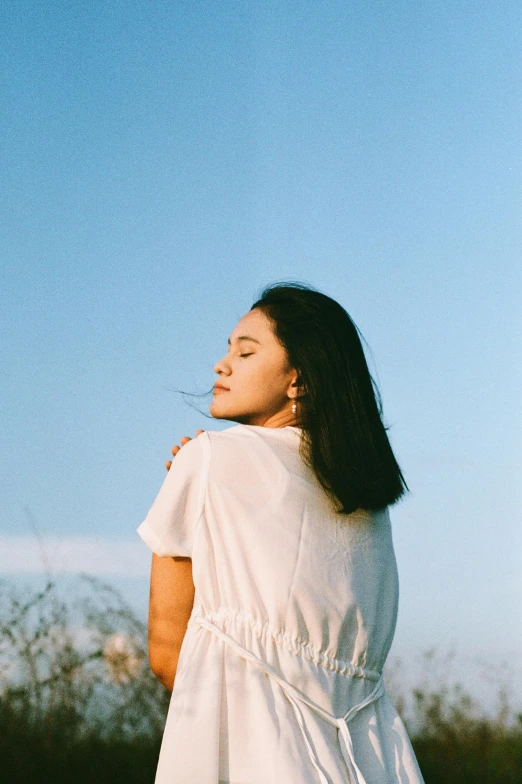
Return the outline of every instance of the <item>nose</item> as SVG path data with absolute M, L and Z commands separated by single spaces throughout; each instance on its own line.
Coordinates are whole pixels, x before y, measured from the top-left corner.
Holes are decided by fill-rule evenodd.
M 226 362 L 226 358 L 222 358 L 215 364 L 213 369 L 216 374 L 220 375 L 224 374 L 225 375 L 229 375 L 229 367 Z

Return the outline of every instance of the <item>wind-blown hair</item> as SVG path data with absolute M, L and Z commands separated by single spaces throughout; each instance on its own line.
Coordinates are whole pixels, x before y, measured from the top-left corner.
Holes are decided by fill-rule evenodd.
M 250 310 L 259 309 L 270 319 L 276 337 L 286 350 L 290 366 L 297 369 L 300 387 L 297 414 L 302 430 L 301 455 L 312 469 L 330 498 L 341 506 L 338 512 L 348 514 L 358 509 L 379 510 L 397 502 L 408 488 L 393 452 L 382 419 L 382 406 L 378 389 L 369 371 L 357 326 L 338 302 L 308 286 L 296 283 L 277 283 L 266 287 Z

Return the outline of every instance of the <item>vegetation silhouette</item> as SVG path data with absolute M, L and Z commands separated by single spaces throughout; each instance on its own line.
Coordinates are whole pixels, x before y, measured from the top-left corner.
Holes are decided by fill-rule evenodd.
M 74 579 L 75 589 L 62 598 L 54 581 L 49 580 L 43 590 L 30 592 L 0 580 L 0 767 L 3 780 L 12 784 L 34 784 L 42 782 L 86 784 L 107 784 L 121 781 L 130 784 L 153 784 L 160 743 L 171 694 L 152 676 L 147 659 L 147 629 L 114 588 L 86 574 Z M 386 685 L 408 729 L 426 784 L 438 782 L 505 784 L 519 783 L 522 766 L 522 714 L 516 715 L 509 704 L 507 688 L 500 686 L 498 711 L 491 717 L 459 685 L 426 679 L 407 696 L 400 689 L 400 667 L 388 665 L 385 674 Z M 423 654 L 427 670 L 436 658 L 435 650 Z

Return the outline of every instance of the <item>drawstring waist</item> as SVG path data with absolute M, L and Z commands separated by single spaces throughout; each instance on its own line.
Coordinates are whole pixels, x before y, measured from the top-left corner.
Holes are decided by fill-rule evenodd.
M 200 615 L 195 615 L 194 621 L 213 633 L 245 659 L 256 665 L 279 684 L 292 706 L 299 726 L 311 761 L 318 773 L 321 784 L 328 784 L 328 779 L 318 760 L 307 733 L 303 714 L 300 705 L 304 703 L 327 722 L 337 728 L 342 754 L 349 773 L 351 784 L 367 784 L 367 783 L 355 760 L 352 740 L 348 724 L 358 712 L 380 698 L 385 692 L 384 682 L 381 674 L 373 691 L 362 701 L 354 706 L 343 717 L 336 717 L 308 698 L 305 694 L 281 677 L 273 667 L 242 646 L 239 642 L 221 629 L 212 621 Z

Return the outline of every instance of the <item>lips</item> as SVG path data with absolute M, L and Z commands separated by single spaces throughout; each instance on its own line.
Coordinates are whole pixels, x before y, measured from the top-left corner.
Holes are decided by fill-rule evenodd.
M 214 388 L 214 393 L 218 392 L 229 391 L 230 391 L 229 389 L 223 386 L 219 385 L 215 385 Z

